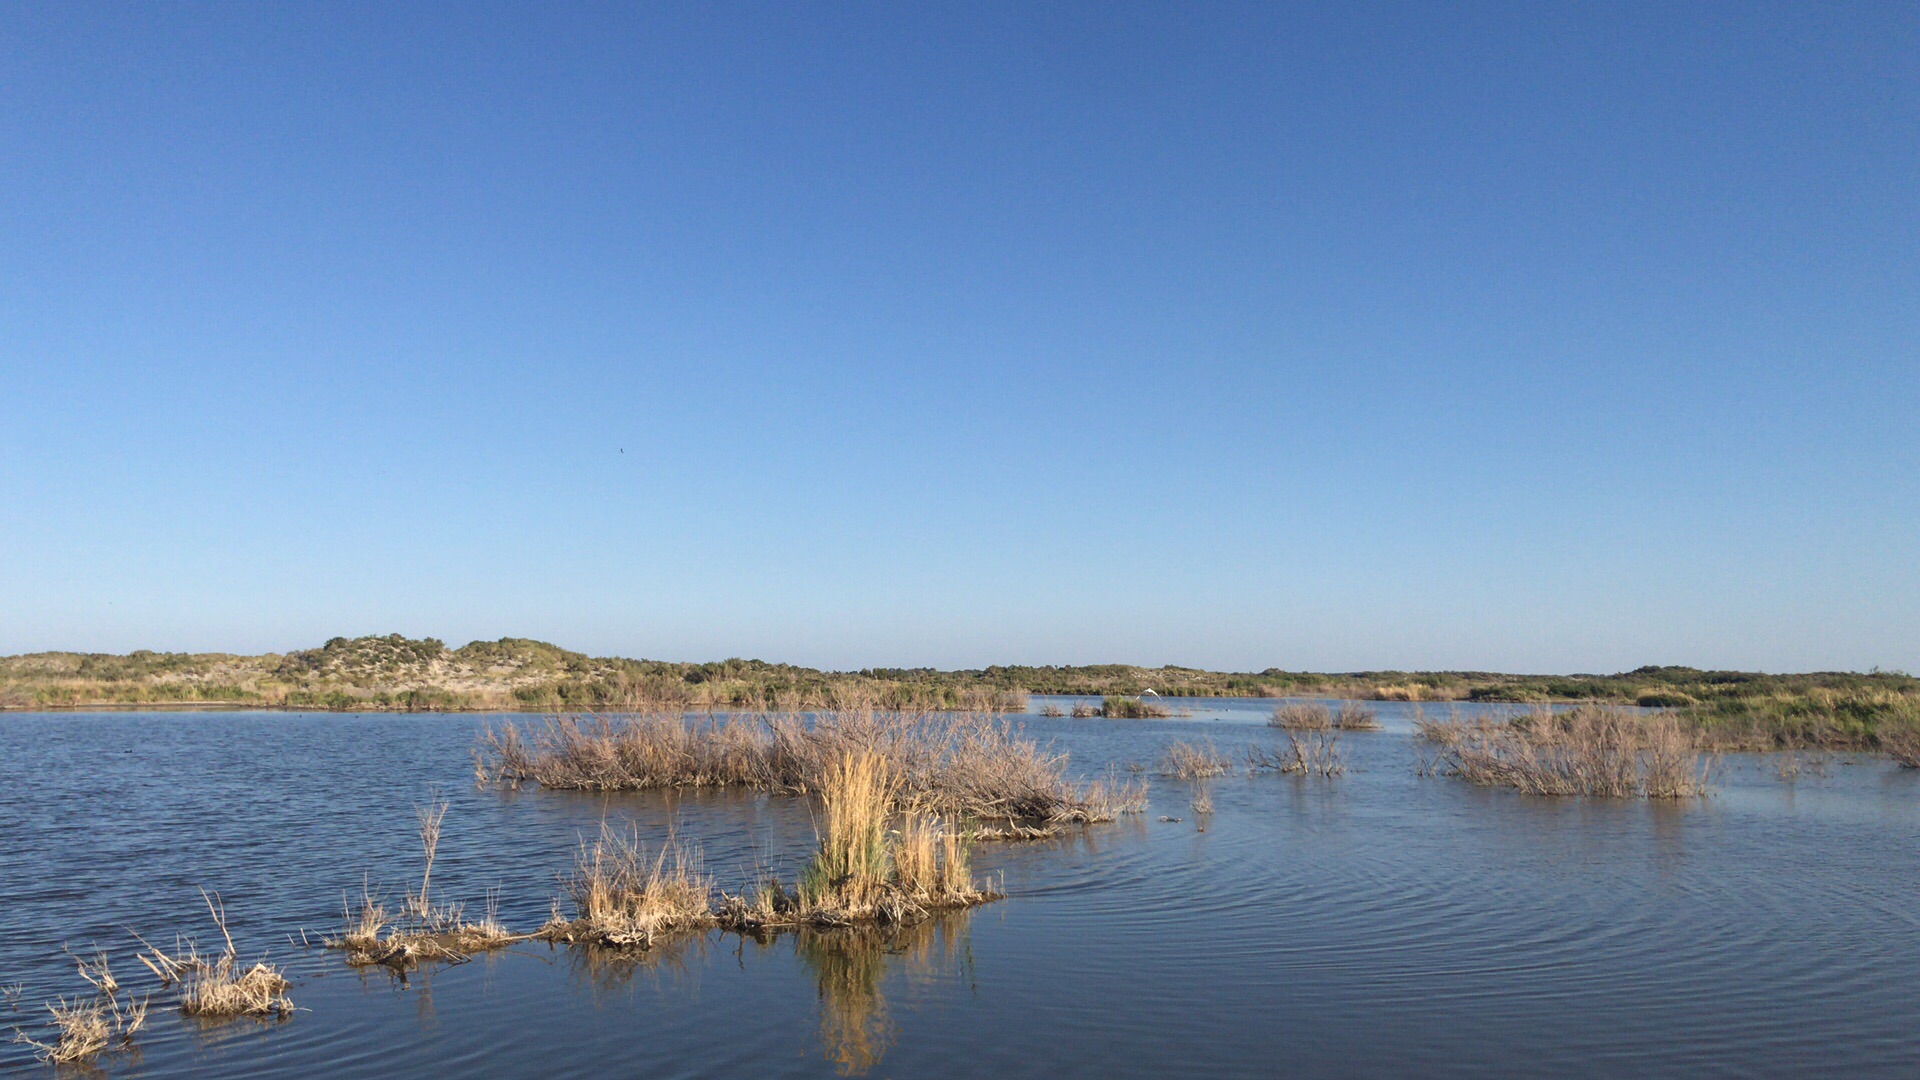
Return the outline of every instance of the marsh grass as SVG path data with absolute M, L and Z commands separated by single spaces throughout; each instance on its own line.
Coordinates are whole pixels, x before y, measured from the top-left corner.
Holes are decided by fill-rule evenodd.
M 148 951 L 137 958 L 160 979 L 163 987 L 178 986 L 178 1005 L 185 1015 L 207 1018 L 223 1018 L 239 1016 L 288 1016 L 294 1008 L 286 993 L 292 985 L 279 968 L 262 960 L 243 966 L 228 929 L 226 912 L 218 894 L 201 892 L 225 946 L 222 952 L 203 958 L 191 938 L 177 943 L 171 954 L 141 939 Z
M 487 891 L 484 913 L 479 919 L 467 918 L 463 905 L 435 903 L 431 891 L 431 877 L 449 803 L 437 797 L 424 806 L 416 806 L 416 832 L 422 846 L 423 865 L 418 888 L 407 892 L 397 912 L 390 912 L 365 878 L 357 907 L 343 896 L 344 925 L 340 934 L 322 939 L 325 947 L 343 952 L 348 965 L 359 967 L 379 965 L 403 972 L 425 962 L 465 963 L 476 953 L 507 946 L 530 936 L 513 934 L 498 921 L 498 890 Z
M 719 921 L 728 928 L 755 932 L 785 926 L 843 926 L 867 923 L 911 923 L 923 919 L 936 910 L 965 907 L 997 899 L 999 894 L 974 882 L 970 865 L 970 838 L 936 813 L 911 803 L 899 810 L 906 783 L 887 756 L 868 750 L 849 751 L 820 775 L 817 851 L 791 890 L 768 878 L 739 896 L 723 896 Z
M 1881 718 L 1876 729 L 1876 740 L 1879 748 L 1888 754 L 1896 763 L 1905 768 L 1920 769 L 1920 707 L 1910 703 L 1905 703 Z
M 1159 773 L 1169 778 L 1183 780 L 1203 779 L 1224 775 L 1230 768 L 1228 760 L 1222 756 L 1211 741 L 1195 742 L 1176 740 L 1163 750 L 1159 763 Z
M 1706 794 L 1706 767 L 1688 732 L 1672 714 L 1643 715 L 1605 706 L 1584 706 L 1556 713 L 1541 709 L 1502 723 L 1486 720 L 1432 722 L 1421 733 L 1439 747 L 1438 771 L 1485 786 L 1510 787 L 1529 794 L 1662 798 L 1685 798 Z
M 1072 718 L 1084 719 L 1097 717 L 1101 714 L 1098 707 L 1085 702 L 1077 702 L 1070 707 L 1069 714 Z
M 897 802 L 953 820 L 1016 823 L 1031 828 L 1112 820 L 1111 808 L 1098 792 L 1065 780 L 1066 755 L 1043 749 L 1005 718 L 986 713 L 906 715 L 863 709 L 808 715 L 783 713 L 692 719 L 675 714 L 652 714 L 618 719 L 557 717 L 523 731 L 512 722 L 485 734 L 476 753 L 476 772 L 482 783 L 512 786 L 529 782 L 551 788 L 594 790 L 735 786 L 792 795 L 816 794 L 835 780 L 827 775 L 850 753 L 875 753 L 886 760 Z
M 1275 707 L 1270 717 L 1269 725 L 1286 731 L 1324 731 L 1328 730 L 1359 731 L 1379 730 L 1381 726 L 1373 709 L 1358 702 L 1342 702 L 1336 710 L 1321 702 L 1296 702 Z
M 129 1046 L 134 1036 L 145 1024 L 150 998 L 123 996 L 121 984 L 111 971 L 106 953 L 97 951 L 92 958 L 74 956 L 80 977 L 95 989 L 91 998 L 70 1000 L 63 998 L 45 1004 L 49 1014 L 49 1040 L 37 1039 L 23 1031 L 17 1031 L 13 1040 L 31 1048 L 38 1060 L 54 1065 L 81 1065 L 114 1046 Z M 21 992 L 17 986 L 8 988 L 6 999 L 16 1006 Z
M 628 948 L 651 948 L 661 934 L 715 925 L 713 880 L 703 870 L 700 850 L 671 835 L 651 853 L 641 841 L 636 826 L 623 834 L 603 822 L 597 839 L 581 842 L 565 891 L 575 913 L 571 919 L 559 915 L 557 902 L 554 917 L 535 935 L 545 940 Z

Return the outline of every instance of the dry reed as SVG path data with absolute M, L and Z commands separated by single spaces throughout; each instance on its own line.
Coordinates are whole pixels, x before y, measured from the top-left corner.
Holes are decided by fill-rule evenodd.
M 1346 731 L 1379 730 L 1380 726 L 1374 710 L 1358 702 L 1343 702 L 1336 711 L 1319 702 L 1282 704 L 1274 709 L 1269 720 L 1269 726 L 1291 731 L 1320 731 L 1336 729 Z
M 603 822 L 598 839 L 582 842 L 565 889 L 576 913 L 570 920 L 557 913 L 536 935 L 546 940 L 623 947 L 650 948 L 660 934 L 714 925 L 712 880 L 702 869 L 700 851 L 671 836 L 650 854 L 634 829 L 623 835 Z
M 479 920 L 469 919 L 460 904 L 442 905 L 434 903 L 429 887 L 448 805 L 443 798 L 415 808 L 418 837 L 422 845 L 423 867 L 418 891 L 408 891 L 398 915 L 390 913 L 365 880 L 357 909 L 343 896 L 344 928 L 339 935 L 323 939 L 324 946 L 344 952 L 349 966 L 381 965 L 403 971 L 424 962 L 464 963 L 478 952 L 502 947 L 527 938 L 510 932 L 498 921 L 498 893 L 491 890 L 487 893 L 485 913 Z
M 1244 753 L 1250 772 L 1273 771 L 1282 773 L 1313 775 L 1329 778 L 1343 774 L 1345 770 L 1344 758 L 1339 747 L 1340 732 L 1336 729 L 1310 729 L 1303 731 L 1283 730 L 1287 746 L 1271 750 L 1258 746 L 1249 746 Z
M 50 1016 L 52 1041 L 43 1041 L 18 1030 L 13 1040 L 31 1047 L 39 1061 L 58 1065 L 84 1064 L 116 1044 L 126 1046 L 144 1025 L 150 999 L 122 999 L 120 983 L 111 972 L 105 952 L 97 952 L 93 958 L 74 956 L 80 977 L 95 989 L 90 999 L 59 1000 L 45 1004 Z M 6 1000 L 17 1005 L 21 989 L 17 985 L 7 988 Z
M 220 1018 L 244 1015 L 284 1017 L 294 1009 L 286 992 L 292 985 L 279 968 L 262 960 L 243 968 L 228 928 L 225 908 L 218 895 L 201 892 L 226 948 L 211 958 L 201 957 L 191 939 L 176 945 L 174 953 L 168 953 L 142 940 L 149 952 L 138 957 L 166 986 L 179 985 L 178 1002 L 182 1012 L 193 1017 Z

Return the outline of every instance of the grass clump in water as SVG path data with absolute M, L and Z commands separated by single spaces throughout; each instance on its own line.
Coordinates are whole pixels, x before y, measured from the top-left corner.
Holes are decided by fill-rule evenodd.
M 1319 701 L 1281 705 L 1275 708 L 1269 720 L 1270 726 L 1290 731 L 1314 731 L 1339 730 L 1344 731 L 1379 730 L 1381 726 L 1373 709 L 1357 702 L 1343 702 L 1336 711 Z
M 1584 706 L 1562 712 L 1536 711 L 1506 722 L 1416 721 L 1423 735 L 1440 746 L 1439 771 L 1485 786 L 1510 787 L 1529 794 L 1664 798 L 1695 797 L 1706 793 L 1705 767 L 1681 721 L 1669 714 L 1642 715 L 1606 706 Z
M 712 879 L 702 870 L 700 851 L 671 836 L 655 851 L 649 853 L 635 828 L 622 835 L 603 822 L 599 837 L 590 843 L 582 840 L 566 890 L 576 914 L 570 920 L 559 915 L 557 902 L 554 917 L 535 935 L 545 940 L 628 948 L 650 948 L 661 934 L 715 925 Z
M 1340 730 L 1333 728 L 1314 728 L 1305 730 L 1282 729 L 1287 745 L 1270 750 L 1259 746 L 1248 746 L 1245 755 L 1250 772 L 1271 771 L 1290 774 L 1314 775 L 1329 778 L 1345 773 L 1345 762 L 1339 746 Z
M 50 1016 L 50 1041 L 39 1040 L 23 1032 L 16 1032 L 14 1041 L 27 1045 L 42 1062 L 58 1065 L 74 1065 L 86 1063 L 113 1046 L 129 1046 L 135 1033 L 144 1026 L 150 999 L 122 999 L 122 988 L 110 970 L 106 953 L 100 952 L 93 958 L 75 957 L 81 978 L 94 987 L 93 997 L 69 1001 L 64 998 L 45 1004 Z M 19 996 L 16 989 L 7 995 L 11 1001 Z
M 209 958 L 201 957 L 191 939 L 177 945 L 171 954 L 148 943 L 148 952 L 138 958 L 161 980 L 163 986 L 179 986 L 177 1001 L 184 1015 L 208 1018 L 224 1018 L 240 1016 L 287 1016 L 294 1008 L 286 993 L 292 985 L 279 968 L 262 960 L 243 967 L 228 929 L 224 906 L 217 895 L 203 892 L 203 896 L 225 945 L 224 951 Z
M 940 816 L 902 799 L 907 794 L 903 779 L 886 756 L 870 751 L 853 751 L 845 754 L 820 776 L 822 829 L 815 854 L 791 892 L 775 881 L 762 882 L 744 896 L 723 898 L 720 920 L 729 927 L 749 931 L 800 925 L 819 926 L 915 922 L 937 909 L 966 907 L 996 899 L 998 894 L 975 883 L 970 868 L 969 839 Z
M 425 961 L 462 963 L 476 953 L 526 939 L 507 930 L 497 919 L 498 892 L 488 892 L 486 913 L 478 921 L 466 918 L 462 905 L 436 905 L 430 894 L 431 875 L 449 804 L 442 798 L 414 809 L 423 853 L 423 870 L 418 890 L 407 894 L 399 913 L 390 913 L 370 887 L 364 885 L 358 909 L 343 900 L 345 927 L 338 936 L 323 939 L 326 947 L 343 951 L 350 966 L 381 965 L 403 971 Z

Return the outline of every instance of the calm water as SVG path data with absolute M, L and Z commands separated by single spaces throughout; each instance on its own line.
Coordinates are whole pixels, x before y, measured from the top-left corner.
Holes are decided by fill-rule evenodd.
M 469 750 L 486 717 L 299 714 L 1 714 L 0 984 L 23 982 L 22 1004 L 0 1020 L 33 1026 L 40 1001 L 84 989 L 60 950 L 108 947 L 123 980 L 138 981 L 128 926 L 156 939 L 209 932 L 197 888 L 221 890 L 243 952 L 269 951 L 295 978 L 292 1020 L 203 1025 L 158 1008 L 135 1053 L 102 1059 L 107 1073 L 126 1076 L 398 1075 L 816 1076 L 1569 1074 L 1618 1076 L 1835 1072 L 1913 1076 L 1920 1064 L 1920 777 L 1863 754 L 1786 783 L 1767 758 L 1723 758 L 1712 799 L 1685 805 L 1534 799 L 1419 775 L 1403 706 L 1385 706 L 1387 730 L 1343 739 L 1351 772 L 1337 779 L 1237 775 L 1212 782 L 1216 811 L 1200 829 L 1187 783 L 1155 780 L 1151 813 L 1046 844 L 983 847 L 977 866 L 1003 877 L 1007 900 L 896 935 L 782 937 L 767 946 L 716 933 L 628 961 L 536 945 L 401 980 L 298 947 L 298 932 L 334 928 L 342 896 L 369 875 L 394 898 L 417 870 L 411 808 L 436 789 L 452 801 L 434 889 L 475 908 L 497 886 L 508 925 L 528 930 L 542 921 L 573 846 L 605 817 L 698 840 L 722 885 L 734 887 L 760 865 L 792 872 L 813 838 L 805 802 L 740 794 L 497 793 L 473 788 Z M 1212 737 L 1224 752 L 1269 739 L 1265 702 L 1211 701 L 1167 722 L 1023 718 L 1085 773 L 1152 759 L 1173 738 Z M 3 1045 L 0 1068 L 37 1069 L 19 1046 Z

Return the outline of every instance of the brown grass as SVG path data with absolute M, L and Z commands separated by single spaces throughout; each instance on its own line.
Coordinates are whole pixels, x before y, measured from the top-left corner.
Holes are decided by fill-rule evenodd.
M 14 1040 L 30 1047 L 41 1061 L 58 1065 L 83 1064 L 114 1045 L 127 1046 L 146 1021 L 149 999 L 122 999 L 120 983 L 110 970 L 106 954 L 98 951 L 93 958 L 74 956 L 80 977 L 95 988 L 91 999 L 59 1000 L 45 1004 L 50 1015 L 51 1041 L 43 1041 L 17 1031 Z M 17 1002 L 19 990 L 14 986 L 6 996 L 10 1002 Z
M 357 909 L 343 896 L 344 928 L 339 935 L 323 939 L 324 946 L 344 952 L 349 966 L 380 965 L 404 971 L 424 962 L 463 963 L 477 953 L 528 939 L 526 935 L 515 935 L 498 922 L 498 892 L 487 893 L 485 914 L 477 920 L 467 918 L 461 904 L 435 904 L 430 891 L 431 876 L 448 804 L 437 798 L 425 806 L 416 807 L 417 834 L 422 845 L 423 869 L 418 890 L 408 892 L 399 911 L 391 914 L 365 881 Z
M 621 719 L 555 718 L 525 733 L 510 723 L 485 735 L 477 752 L 477 771 L 483 783 L 591 790 L 732 786 L 790 794 L 818 793 L 829 781 L 827 774 L 849 753 L 873 752 L 886 759 L 901 801 L 953 820 L 1024 823 L 1029 827 L 1112 819 L 1093 794 L 1065 780 L 1066 756 L 1043 749 L 1005 718 L 989 714 L 892 714 L 863 709 L 804 716 L 791 713 L 697 719 L 662 713 Z
M 1440 747 L 1439 770 L 1481 785 L 1510 787 L 1529 794 L 1664 798 L 1695 797 L 1706 793 L 1706 769 L 1685 728 L 1670 714 L 1642 715 L 1606 706 L 1584 706 L 1561 712 L 1537 710 L 1503 724 L 1484 720 L 1468 723 L 1457 719 L 1429 723 L 1421 732 Z
M 1166 777 L 1183 780 L 1203 779 L 1223 775 L 1229 771 L 1229 762 L 1220 754 L 1211 741 L 1195 742 L 1176 740 L 1165 748 L 1159 761 L 1159 772 Z
M 245 1015 L 285 1017 L 294 1009 L 286 993 L 291 985 L 279 968 L 262 960 L 243 968 L 228 929 L 225 908 L 218 895 L 203 892 L 203 896 L 224 943 L 224 951 L 210 958 L 202 958 L 191 940 L 177 945 L 172 955 L 146 942 L 149 952 L 138 957 L 162 981 L 162 986 L 179 985 L 178 1002 L 183 1013 L 194 1017 L 221 1018 Z
M 640 840 L 636 828 L 623 835 L 603 822 L 600 834 L 593 842 L 582 841 L 566 891 L 575 913 L 571 920 L 556 914 L 536 935 L 546 940 L 624 947 L 650 948 L 660 934 L 715 925 L 712 879 L 703 871 L 699 849 L 681 843 L 672 835 L 651 854 Z
M 741 896 L 724 896 L 720 915 L 723 925 L 752 932 L 780 926 L 915 922 L 937 909 L 965 907 L 995 899 L 997 894 L 976 885 L 970 872 L 969 839 L 935 814 L 911 805 L 898 813 L 899 828 L 889 829 L 906 788 L 905 781 L 886 756 L 869 750 L 847 752 L 819 777 L 822 827 L 815 855 L 791 892 L 773 880 L 759 884 Z

